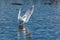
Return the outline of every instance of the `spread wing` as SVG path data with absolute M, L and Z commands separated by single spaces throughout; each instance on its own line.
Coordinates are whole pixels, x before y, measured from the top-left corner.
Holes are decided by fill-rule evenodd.
M 21 14 L 21 7 L 19 10 L 18 16 L 18 20 L 22 20 L 23 22 L 23 20 L 20 14 Z
M 24 22 L 28 22 L 34 10 L 34 5 L 31 5 L 33 6 L 29 9 L 27 11 L 23 17 L 22 17 L 24 21 Z
M 21 9 L 20 7 L 18 15 L 18 20 L 19 20 L 21 16 L 20 17 Z

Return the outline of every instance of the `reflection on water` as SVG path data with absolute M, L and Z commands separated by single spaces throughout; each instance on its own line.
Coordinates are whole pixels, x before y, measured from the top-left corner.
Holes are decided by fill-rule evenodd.
M 60 4 L 58 5 L 45 5 L 43 1 L 41 0 L 39 0 L 35 3 L 37 4 L 33 4 L 35 5 L 35 9 L 32 15 L 30 20 L 29 20 L 28 24 L 25 24 L 25 26 L 29 29 L 29 33 L 30 32 L 32 36 L 32 40 L 60 40 L 60 18 L 59 20 L 60 14 L 60 10 L 59 12 L 60 8 Z M 0 3 L 0 40 L 17 40 L 17 31 L 19 23 L 17 17 L 18 13 L 17 15 L 18 11 L 19 10 L 15 10 L 20 8 L 21 7 L 22 7 L 22 14 L 24 14 L 26 10 L 30 7 L 31 7 L 32 3 L 34 3 L 34 1 L 30 0 L 26 2 L 24 2 L 26 0 L 22 1 L 24 0 L 19 1 L 21 0 L 17 0 L 21 3 L 24 3 L 22 2 L 26 3 L 22 6 L 19 6 L 11 5 L 9 4 L 13 2 L 13 0 L 9 1 L 11 0 L 1 0 Z M 24 39 L 23 34 L 20 38 L 22 39 L 20 40 L 25 40 L 25 37 Z

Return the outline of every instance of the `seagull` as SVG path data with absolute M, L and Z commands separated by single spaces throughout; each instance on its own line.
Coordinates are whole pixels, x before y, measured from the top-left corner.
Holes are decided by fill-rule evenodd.
M 19 10 L 18 17 L 18 21 L 20 21 L 19 27 L 18 30 L 18 40 L 21 40 L 19 39 L 20 35 L 20 32 L 23 31 L 24 35 L 25 36 L 27 40 L 33 40 L 31 38 L 31 34 L 29 33 L 28 28 L 24 27 L 24 23 L 27 23 L 28 22 L 30 18 L 33 13 L 34 9 L 34 5 L 32 5 L 32 7 L 28 9 L 24 15 L 23 16 L 19 15 L 21 14 L 21 7 Z
M 27 11 L 24 16 L 21 17 L 20 12 L 21 14 L 21 7 L 19 10 L 18 16 L 18 20 L 23 21 L 23 23 L 27 23 L 29 20 L 32 14 L 34 9 L 34 5 L 31 5 L 33 6 L 29 9 Z

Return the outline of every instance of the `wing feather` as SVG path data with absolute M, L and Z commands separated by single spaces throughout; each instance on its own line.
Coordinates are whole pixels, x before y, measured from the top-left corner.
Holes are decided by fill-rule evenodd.
M 34 5 L 31 5 L 33 6 L 29 9 L 27 11 L 23 17 L 23 20 L 26 22 L 28 22 L 34 10 Z
M 22 18 L 20 14 L 21 14 L 21 7 L 19 10 L 18 16 L 18 20 Z

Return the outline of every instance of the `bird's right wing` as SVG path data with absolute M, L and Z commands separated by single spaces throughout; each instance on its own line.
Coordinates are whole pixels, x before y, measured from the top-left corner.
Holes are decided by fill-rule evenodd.
M 24 22 L 28 22 L 34 10 L 34 5 L 31 5 L 33 6 L 29 9 L 28 10 L 23 17 Z

